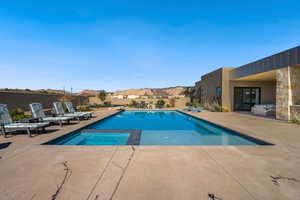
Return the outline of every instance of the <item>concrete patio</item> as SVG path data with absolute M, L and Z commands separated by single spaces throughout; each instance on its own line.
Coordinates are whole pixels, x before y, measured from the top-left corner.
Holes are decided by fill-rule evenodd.
M 19 135 L 6 138 L 1 137 L 0 144 L 11 142 L 6 148 L 0 149 L 0 199 L 38 199 L 88 200 L 123 199 L 137 200 L 144 199 L 210 199 L 207 194 L 211 193 L 224 200 L 269 199 L 298 199 L 300 195 L 300 126 L 280 121 L 236 113 L 214 113 L 210 112 L 190 113 L 196 116 L 275 144 L 271 146 L 133 146 L 49 146 L 40 144 L 114 113 L 116 111 L 100 111 L 93 120 L 84 121 L 79 124 L 62 127 L 50 127 L 56 131 L 29 138 L 25 135 Z

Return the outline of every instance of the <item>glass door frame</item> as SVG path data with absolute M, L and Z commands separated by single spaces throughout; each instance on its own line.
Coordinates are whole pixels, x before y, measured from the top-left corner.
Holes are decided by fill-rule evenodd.
M 255 105 L 255 102 L 252 102 L 252 96 L 250 99 L 250 103 L 247 104 L 250 104 L 250 109 L 236 109 L 236 100 L 237 96 L 236 98 L 237 89 L 243 90 L 242 91 L 241 100 L 242 104 L 246 104 L 244 102 L 244 96 L 243 94 L 244 90 L 249 89 L 250 89 L 250 95 L 252 95 L 252 91 L 258 89 L 259 93 L 259 104 L 261 104 L 261 88 L 259 87 L 234 87 L 234 96 L 233 101 L 234 99 L 233 108 L 234 106 L 234 111 L 250 111 L 251 109 L 251 104 Z

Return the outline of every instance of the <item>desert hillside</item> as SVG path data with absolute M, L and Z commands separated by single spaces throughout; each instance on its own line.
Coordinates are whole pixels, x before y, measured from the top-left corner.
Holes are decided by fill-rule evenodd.
M 143 95 L 148 96 L 146 95 L 153 96 L 172 96 L 183 95 L 185 91 L 188 87 L 178 86 L 176 87 L 164 88 L 152 89 L 148 88 L 140 89 L 131 89 L 119 91 L 117 91 L 113 94 L 116 95 L 138 95 L 142 96 Z
M 85 89 L 87 90 L 83 90 L 76 95 L 80 96 L 95 96 L 101 91 L 99 90 L 93 90 Z

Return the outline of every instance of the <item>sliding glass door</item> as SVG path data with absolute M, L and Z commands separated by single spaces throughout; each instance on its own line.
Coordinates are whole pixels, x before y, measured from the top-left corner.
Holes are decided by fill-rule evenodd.
M 235 87 L 234 90 L 234 110 L 239 111 L 250 111 L 252 106 L 256 104 L 260 104 L 261 102 L 261 95 L 260 88 L 256 87 Z

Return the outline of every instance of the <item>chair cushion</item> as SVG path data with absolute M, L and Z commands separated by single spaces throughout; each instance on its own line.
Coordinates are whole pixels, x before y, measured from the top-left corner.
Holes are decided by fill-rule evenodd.
M 39 123 L 13 123 L 4 125 L 5 128 L 25 128 L 23 129 L 28 128 L 36 128 L 43 127 L 49 125 L 49 123 L 47 122 L 43 122 Z

